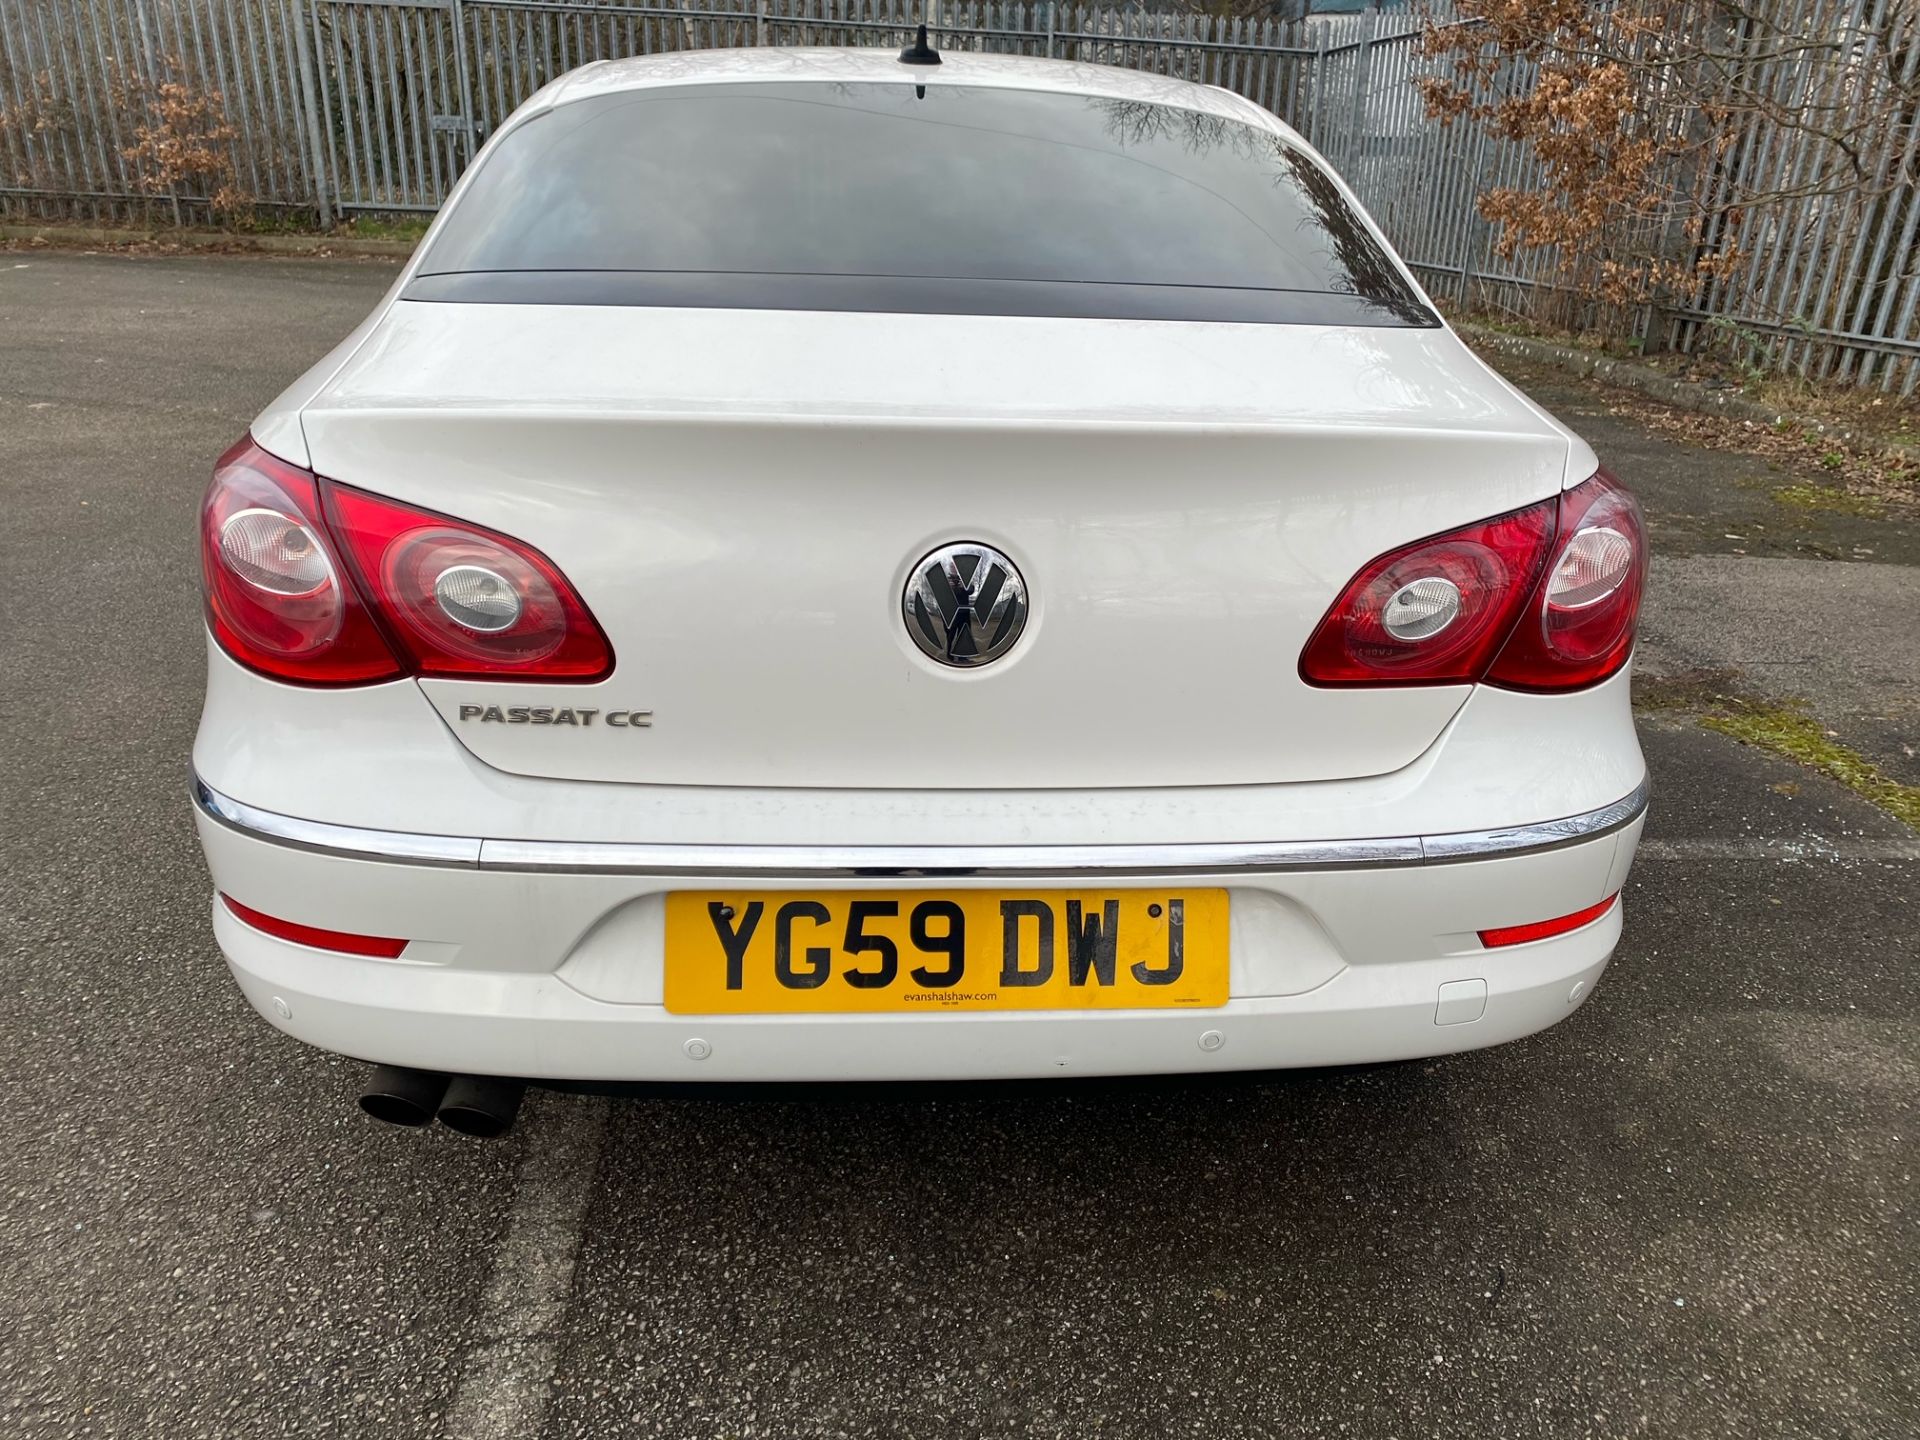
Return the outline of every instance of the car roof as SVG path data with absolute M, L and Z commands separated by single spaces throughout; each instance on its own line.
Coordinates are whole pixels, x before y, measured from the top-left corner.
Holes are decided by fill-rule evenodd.
M 1128 69 L 1032 57 L 943 51 L 941 66 L 903 66 L 895 48 L 739 47 L 670 53 L 595 62 L 561 76 L 529 101 L 527 110 L 537 111 L 598 95 L 655 87 L 729 83 L 910 81 L 915 84 L 1006 88 L 1139 101 L 1208 113 L 1273 130 L 1302 145 L 1306 143 L 1290 127 L 1242 96 L 1221 88 Z

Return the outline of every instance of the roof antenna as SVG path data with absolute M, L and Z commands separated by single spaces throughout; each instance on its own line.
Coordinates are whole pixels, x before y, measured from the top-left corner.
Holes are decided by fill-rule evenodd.
M 898 58 L 900 63 L 907 65 L 926 66 L 936 66 L 942 64 L 942 57 L 928 43 L 927 26 L 921 22 L 917 28 L 916 36 L 912 44 L 902 49 Z

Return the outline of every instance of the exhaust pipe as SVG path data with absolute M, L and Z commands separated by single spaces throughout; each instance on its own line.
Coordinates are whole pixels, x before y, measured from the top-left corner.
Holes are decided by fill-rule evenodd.
M 431 1121 L 449 1086 L 449 1077 L 445 1074 L 394 1066 L 382 1065 L 377 1067 L 359 1101 L 361 1108 L 370 1116 L 389 1123 L 411 1127 L 424 1126 Z
M 506 1133 L 514 1123 L 525 1092 L 523 1081 L 487 1076 L 461 1076 L 453 1079 L 447 1086 L 438 1108 L 438 1118 L 444 1124 L 460 1133 L 479 1138 L 494 1138 Z

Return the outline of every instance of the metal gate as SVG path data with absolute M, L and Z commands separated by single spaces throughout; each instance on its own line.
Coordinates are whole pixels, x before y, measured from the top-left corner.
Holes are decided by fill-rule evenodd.
M 463 0 L 311 0 L 307 44 L 319 93 L 319 207 L 324 225 L 328 211 L 435 212 L 476 150 Z

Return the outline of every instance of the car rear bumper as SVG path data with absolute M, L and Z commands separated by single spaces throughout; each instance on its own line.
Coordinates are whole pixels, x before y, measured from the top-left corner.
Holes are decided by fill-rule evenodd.
M 301 1040 L 362 1059 L 442 1070 L 574 1081 L 912 1080 L 1156 1073 L 1358 1063 L 1454 1052 L 1513 1040 L 1560 1020 L 1590 994 L 1621 932 L 1618 904 L 1582 930 L 1496 951 L 1480 945 L 1478 930 L 1568 915 L 1620 892 L 1643 821 L 1646 787 L 1588 813 L 1504 830 L 1276 845 L 856 847 L 569 844 L 410 834 L 317 824 L 253 809 L 196 781 L 197 820 L 217 890 L 258 911 L 300 923 L 410 941 L 395 961 L 343 955 L 274 938 L 214 902 L 214 933 L 244 993 L 265 1018 Z M 664 896 L 685 889 L 937 889 L 1087 885 L 1089 878 L 1224 885 L 1232 896 L 1230 1000 L 1213 1010 L 688 1016 L 668 1013 L 661 1002 Z

